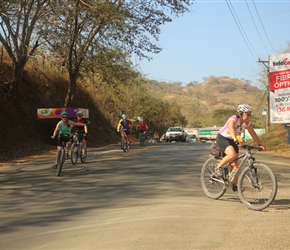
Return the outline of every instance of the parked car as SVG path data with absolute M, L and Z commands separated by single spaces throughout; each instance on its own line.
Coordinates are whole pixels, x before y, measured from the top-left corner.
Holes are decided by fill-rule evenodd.
M 187 135 L 185 131 L 180 127 L 169 127 L 166 132 L 166 142 L 177 141 L 184 142 L 186 141 L 186 137 Z

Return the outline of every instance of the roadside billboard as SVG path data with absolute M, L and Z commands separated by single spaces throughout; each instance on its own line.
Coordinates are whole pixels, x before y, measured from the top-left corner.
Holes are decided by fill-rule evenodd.
M 290 52 L 285 54 L 273 55 L 269 56 L 269 92 L 270 120 L 271 123 L 290 123 Z
M 265 128 L 257 128 L 257 129 L 255 128 L 254 130 L 259 137 L 261 137 L 259 136 L 265 133 Z M 248 131 L 246 129 L 245 132 L 245 142 L 246 142 L 252 139 L 252 138 Z
M 73 118 L 77 116 L 77 112 L 82 111 L 84 116 L 82 117 L 87 118 L 89 118 L 89 109 L 79 108 L 40 108 L 38 109 L 37 110 L 37 118 L 40 119 L 61 118 L 60 117 L 61 112 L 65 111 L 68 113 L 68 117 L 71 118 Z
M 216 137 L 221 127 L 209 127 L 205 128 L 200 128 L 199 131 L 199 141 L 205 141 L 216 140 Z

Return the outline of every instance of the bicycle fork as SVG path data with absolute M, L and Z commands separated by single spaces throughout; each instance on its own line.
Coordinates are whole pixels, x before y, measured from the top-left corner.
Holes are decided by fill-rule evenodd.
M 252 186 L 258 190 L 261 191 L 262 189 L 261 185 L 260 185 L 258 176 L 257 169 L 254 165 L 254 161 L 251 161 L 250 159 L 248 160 L 249 164 L 249 175 L 248 173 L 247 177 Z

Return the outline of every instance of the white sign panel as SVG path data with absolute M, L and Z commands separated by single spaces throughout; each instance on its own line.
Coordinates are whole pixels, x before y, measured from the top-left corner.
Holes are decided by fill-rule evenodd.
M 290 53 L 282 54 L 269 56 L 269 87 L 270 93 L 269 97 L 270 97 L 269 103 L 270 107 L 270 123 L 290 123 Z

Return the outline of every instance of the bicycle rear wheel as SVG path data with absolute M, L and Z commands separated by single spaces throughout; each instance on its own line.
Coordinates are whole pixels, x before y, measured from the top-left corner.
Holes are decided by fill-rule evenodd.
M 141 133 L 140 136 L 140 144 L 141 148 L 143 146 L 145 146 L 144 140 L 145 142 L 145 137 L 144 133 Z
M 203 190 L 207 197 L 211 198 L 212 199 L 217 199 L 221 197 L 225 193 L 227 188 L 222 178 L 218 179 L 212 177 L 213 174 L 218 163 L 218 160 L 215 158 L 209 158 L 204 164 L 202 168 L 201 175 L 201 185 Z
M 72 147 L 71 145 L 71 149 L 70 156 L 71 162 L 74 166 L 76 164 L 79 156 L 79 148 L 76 142 L 73 142 Z
M 56 172 L 56 176 L 59 176 L 62 170 L 63 162 L 64 164 L 65 154 L 65 150 L 66 149 L 62 148 L 58 151 L 57 165 Z
M 239 178 L 238 185 L 238 192 L 240 199 L 244 205 L 250 209 L 258 211 L 262 210 L 269 206 L 275 198 L 276 196 L 278 186 L 276 177 L 272 170 L 267 166 L 261 163 L 254 163 L 254 167 L 250 171 L 250 167 L 246 167 L 242 172 Z

